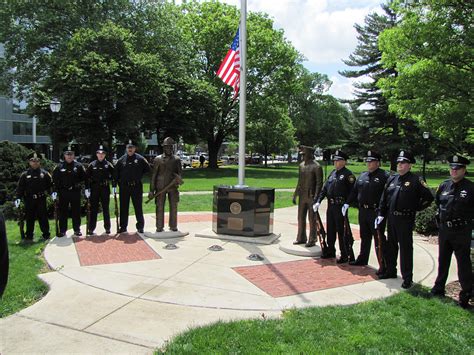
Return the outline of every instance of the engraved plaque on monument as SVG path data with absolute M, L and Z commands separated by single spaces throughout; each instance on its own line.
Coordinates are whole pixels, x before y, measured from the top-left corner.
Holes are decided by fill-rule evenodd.
M 244 188 L 232 186 L 220 185 L 214 187 L 213 210 L 213 231 L 218 234 L 226 234 L 252 237 L 257 236 L 268 235 L 273 232 L 273 220 L 274 198 L 275 193 L 273 188 L 260 188 L 246 187 Z

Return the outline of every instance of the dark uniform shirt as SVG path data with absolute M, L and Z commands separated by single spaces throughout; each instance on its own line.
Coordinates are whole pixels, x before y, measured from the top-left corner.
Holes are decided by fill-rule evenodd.
M 439 216 L 441 224 L 449 222 L 460 225 L 469 225 L 474 226 L 474 183 L 466 178 L 464 178 L 455 184 L 451 179 L 443 182 L 439 187 L 436 193 L 436 203 L 439 207 Z
M 103 161 L 95 160 L 90 163 L 86 171 L 86 187 L 89 188 L 92 186 L 108 186 L 109 181 L 111 181 L 113 186 L 116 187 L 115 173 L 115 169 L 112 163 L 104 159 Z
M 331 203 L 341 204 L 345 204 L 353 188 L 355 181 L 355 177 L 351 171 L 345 167 L 344 167 L 339 170 L 333 170 L 325 183 L 321 192 L 317 198 L 316 202 L 320 203 L 326 196 Z
M 85 179 L 85 171 L 82 164 L 76 161 L 69 163 L 64 161 L 59 163 L 56 167 L 53 172 L 53 184 L 55 191 L 66 190 L 80 189 L 80 185 Z
M 19 180 L 16 193 L 18 198 L 23 198 L 28 196 L 41 195 L 49 192 L 51 187 L 52 183 L 51 175 L 45 170 L 41 168 L 35 169 L 29 168 L 28 170 L 22 173 Z
M 377 208 L 387 180 L 389 177 L 389 173 L 384 170 L 378 168 L 372 172 L 364 172 L 359 176 L 347 201 L 348 204 L 356 204 L 361 207 L 366 205 L 366 208 Z
M 379 210 L 379 216 L 386 216 L 387 212 L 391 213 L 395 212 L 414 216 L 416 212 L 424 209 L 430 205 L 434 198 L 431 192 L 424 181 L 416 175 L 408 171 L 406 174 L 402 175 L 396 174 L 388 178 L 387 182 L 380 201 Z
M 136 153 L 131 156 L 127 154 L 123 155 L 117 162 L 116 167 L 117 176 L 117 180 L 121 183 L 139 182 L 142 178 L 144 174 L 150 170 L 150 166 L 144 157 Z

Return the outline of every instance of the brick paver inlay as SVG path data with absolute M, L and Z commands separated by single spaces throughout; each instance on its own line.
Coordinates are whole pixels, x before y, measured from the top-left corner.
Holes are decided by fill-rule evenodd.
M 162 258 L 137 234 L 132 234 L 124 233 L 119 235 L 101 235 L 91 236 L 86 238 L 82 237 L 73 237 L 74 242 L 81 266 L 86 266 L 104 264 L 120 263 L 158 259 Z
M 233 269 L 249 281 L 272 297 L 281 297 L 310 292 L 331 288 L 372 281 L 376 279 L 375 270 L 368 267 L 352 266 L 345 264 L 337 265 L 334 259 L 310 259 L 261 265 L 240 267 L 234 267 Z

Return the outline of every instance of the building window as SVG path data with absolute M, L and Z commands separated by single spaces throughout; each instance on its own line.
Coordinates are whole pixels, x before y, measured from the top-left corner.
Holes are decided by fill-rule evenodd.
M 32 123 L 26 122 L 13 122 L 13 135 L 32 135 Z

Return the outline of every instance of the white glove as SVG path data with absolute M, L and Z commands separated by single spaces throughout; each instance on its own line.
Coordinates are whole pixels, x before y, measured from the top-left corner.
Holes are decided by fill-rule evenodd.
M 349 206 L 348 204 L 344 204 L 342 207 L 341 211 L 343 216 L 345 216 L 347 213 L 347 209 L 348 211 Z
M 313 211 L 316 212 L 318 211 L 320 204 L 321 203 L 316 203 L 314 204 L 313 205 Z
M 117 191 L 116 187 L 112 187 L 112 191 L 114 195 L 115 193 L 116 195 Z
M 14 202 L 15 207 L 18 208 L 19 208 L 21 201 L 20 199 L 16 199 Z
M 376 217 L 374 225 L 374 228 L 377 229 L 379 224 L 383 221 L 384 217 L 380 216 L 379 216 L 377 217 Z
M 84 193 L 86 198 L 89 198 L 91 194 L 90 191 L 90 189 L 85 189 Z
M 57 192 L 53 192 L 51 195 L 51 197 L 53 201 L 56 200 L 57 196 Z

